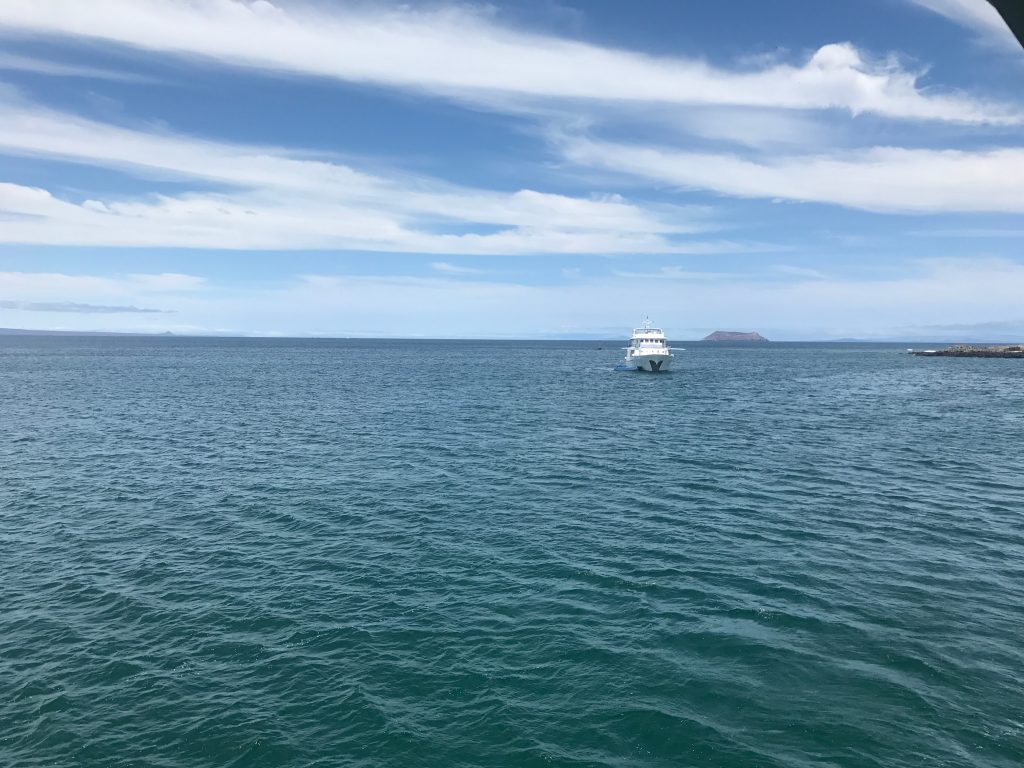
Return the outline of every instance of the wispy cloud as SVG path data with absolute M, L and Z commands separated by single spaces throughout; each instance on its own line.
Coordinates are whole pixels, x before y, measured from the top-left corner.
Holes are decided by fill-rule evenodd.
M 433 270 L 448 274 L 481 274 L 483 270 L 463 266 L 459 266 L 446 262 L 432 262 L 430 266 Z
M 635 203 L 615 194 L 575 197 L 526 189 L 510 193 L 460 187 L 431 178 L 367 173 L 342 164 L 300 156 L 286 150 L 209 141 L 165 133 L 147 133 L 91 121 L 9 100 L 0 127 L 0 151 L 58 159 L 195 182 L 204 190 L 173 196 L 154 195 L 132 199 L 70 201 L 42 189 L 0 182 L 0 211 L 8 218 L 0 232 L 0 242 L 79 245 L 128 245 L 265 249 L 288 248 L 326 248 L 461 254 L 670 252 L 701 253 L 747 250 L 755 246 L 718 241 L 696 241 L 688 237 L 707 228 L 707 209 Z M 481 235 L 480 224 L 493 231 Z
M 511 226 L 490 234 L 440 234 L 431 231 L 432 210 L 445 196 L 421 196 L 427 210 L 402 210 L 398 196 L 374 205 L 334 199 L 288 196 L 275 189 L 229 194 L 190 194 L 173 197 L 156 195 L 141 200 L 108 202 L 92 199 L 79 204 L 57 198 L 46 190 L 0 183 L 0 213 L 9 217 L 0 231 L 0 242 L 29 244 L 187 247 L 221 249 L 325 249 L 446 254 L 504 255 L 560 253 L 721 253 L 760 250 L 763 246 L 732 242 L 682 239 L 656 230 L 674 227 L 652 216 L 650 229 L 633 228 L 617 231 L 608 227 L 608 220 L 594 219 L 592 229 L 585 226 L 585 212 L 569 227 L 538 219 L 538 226 Z M 467 226 L 499 223 L 516 212 L 495 210 L 492 217 L 469 218 L 474 202 L 461 209 L 453 205 L 445 220 L 463 221 Z M 643 209 L 623 204 L 622 208 L 631 208 L 643 219 Z M 515 195 L 505 198 L 512 209 L 516 204 Z
M 4 53 L 0 53 L 0 70 L 19 71 L 58 77 L 70 77 L 141 83 L 151 83 L 155 81 L 151 78 L 133 73 L 75 64 L 66 64 L 38 58 Z
M 583 165 L 607 169 L 681 187 L 703 189 L 733 196 L 827 203 L 883 213 L 988 212 L 1024 213 L 1024 148 L 1011 148 L 973 151 L 916 149 L 881 147 L 836 154 L 775 156 L 758 160 L 736 155 L 678 151 L 670 148 L 602 142 L 579 138 L 564 143 L 566 158 Z
M 811 268 L 780 264 L 772 267 L 777 272 L 801 278 L 818 279 L 827 279 L 828 275 L 819 270 Z
M 815 115 L 790 110 L 743 107 L 693 107 L 674 112 L 666 119 L 687 135 L 716 143 L 730 143 L 759 150 L 782 151 L 798 148 L 805 150 L 810 146 L 829 146 L 841 142 L 849 133 L 846 122 L 839 120 L 826 121 Z
M 970 123 L 1021 123 L 1022 116 L 1018 108 L 990 104 L 955 93 L 941 93 L 917 87 L 918 75 L 890 59 L 874 60 L 848 43 L 830 43 L 799 63 L 769 63 L 759 69 L 721 69 L 698 60 L 679 57 L 660 57 L 517 29 L 500 23 L 495 16 L 464 7 L 416 10 L 406 7 L 351 6 L 339 9 L 276 6 L 267 1 L 197 0 L 186 3 L 163 0 L 5 0 L 0 6 L 0 26 L 38 34 L 99 39 L 147 50 L 244 67 L 328 77 L 471 101 L 484 106 L 521 106 L 525 100 L 584 100 L 599 102 L 725 105 L 798 109 L 844 109 L 854 113 L 873 113 L 890 117 Z
M 618 277 L 633 279 L 675 280 L 701 281 L 738 279 L 740 275 L 728 272 L 715 272 L 688 270 L 678 266 L 664 266 L 655 270 L 646 272 L 628 271 L 615 271 L 614 274 Z
M 201 295 L 207 286 L 205 278 L 193 275 L 170 273 L 133 274 L 112 276 L 50 272 L 26 272 L 9 271 L 0 273 L 0 293 L 19 298 L 7 301 L 28 302 L 55 302 L 65 304 L 108 304 L 114 306 L 130 305 L 157 296 L 166 297 L 188 295 Z
M 916 236 L 950 238 L 968 238 L 972 239 L 983 238 L 1001 239 L 1006 238 L 1024 238 L 1024 228 L 976 227 L 962 227 L 956 228 L 942 227 L 925 230 L 915 230 L 907 233 Z
M 145 314 L 152 313 L 167 313 L 169 310 L 142 308 L 131 305 L 126 306 L 90 304 L 60 301 L 46 302 L 39 302 L 8 300 L 0 300 L 0 309 L 9 309 L 22 311 L 68 313 L 96 314 L 139 313 Z

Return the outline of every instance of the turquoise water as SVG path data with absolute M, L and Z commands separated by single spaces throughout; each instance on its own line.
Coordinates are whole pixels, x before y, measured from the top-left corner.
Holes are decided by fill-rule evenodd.
M 1024 370 L 1019 360 L 914 359 L 897 347 L 858 345 L 689 346 L 668 375 L 613 372 L 621 343 L 408 342 L 0 337 L 0 764 L 12 766 L 900 766 L 1020 766 L 1024 761 Z

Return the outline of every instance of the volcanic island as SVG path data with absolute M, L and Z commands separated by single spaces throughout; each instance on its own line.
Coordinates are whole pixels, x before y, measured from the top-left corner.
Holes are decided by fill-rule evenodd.
M 725 331 L 717 330 L 705 337 L 702 341 L 719 342 L 768 342 L 769 340 L 757 332 L 753 331 L 747 332 Z

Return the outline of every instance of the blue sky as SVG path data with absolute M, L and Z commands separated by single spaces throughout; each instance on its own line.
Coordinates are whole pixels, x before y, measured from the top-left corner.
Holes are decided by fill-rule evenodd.
M 276 335 L 494 336 L 621 335 L 645 313 L 682 340 L 719 328 L 760 331 L 773 338 L 1019 339 L 1024 336 L 1024 98 L 1024 54 L 985 0 L 724 0 L 717 2 L 348 3 L 305 0 L 3 0 L 0 14 L 0 327 Z

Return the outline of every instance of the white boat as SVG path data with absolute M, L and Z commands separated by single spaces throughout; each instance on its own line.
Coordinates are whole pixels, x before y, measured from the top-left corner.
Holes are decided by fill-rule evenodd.
M 664 332 L 660 329 L 652 327 L 649 319 L 645 319 L 642 327 L 634 329 L 629 344 L 625 349 L 625 365 L 639 370 L 651 372 L 666 372 L 670 370 L 674 356 L 670 347 L 668 346 Z

